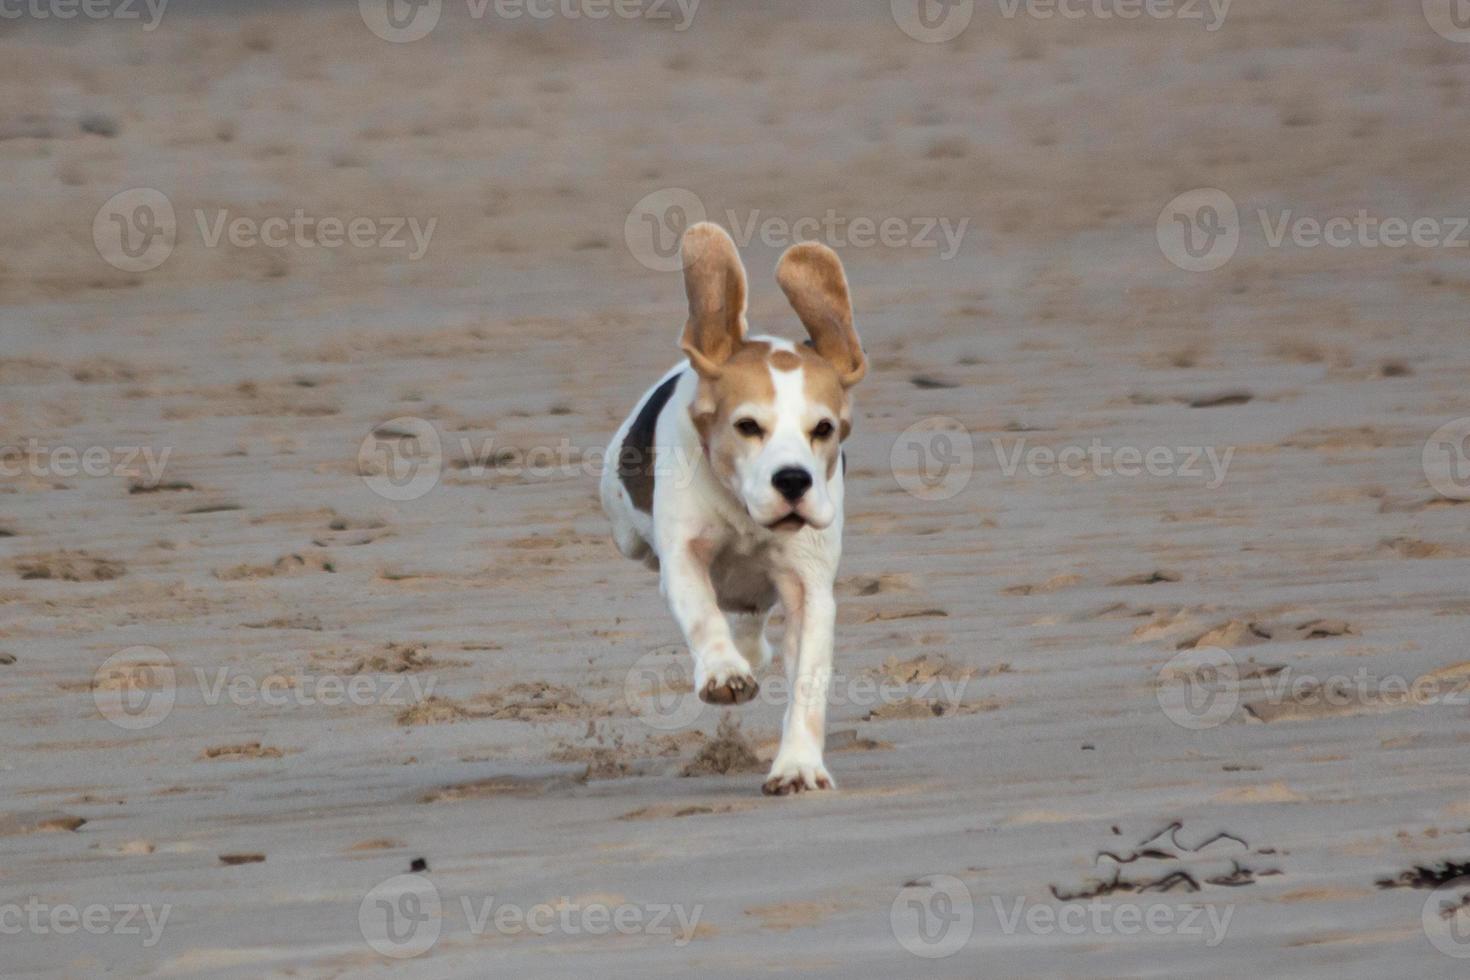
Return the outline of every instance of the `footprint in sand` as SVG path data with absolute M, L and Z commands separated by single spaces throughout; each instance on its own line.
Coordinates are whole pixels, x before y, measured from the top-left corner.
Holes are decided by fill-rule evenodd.
M 127 571 L 124 562 L 91 556 L 85 552 L 63 552 L 25 556 L 17 559 L 13 565 L 22 580 L 51 580 L 73 582 L 94 582 L 109 581 L 123 576 Z
M 283 556 L 271 565 L 240 565 L 229 568 L 214 570 L 214 576 L 221 581 L 235 581 L 304 574 L 316 572 L 334 573 L 337 569 L 330 556 L 318 553 L 295 553 Z

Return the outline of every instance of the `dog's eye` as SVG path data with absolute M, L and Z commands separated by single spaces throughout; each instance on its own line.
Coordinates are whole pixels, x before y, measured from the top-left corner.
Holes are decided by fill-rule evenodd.
M 748 418 L 742 418 L 735 422 L 734 427 L 741 435 L 754 438 L 759 437 L 764 433 L 761 427 L 755 420 Z
M 834 426 L 829 420 L 823 420 L 816 425 L 811 431 L 812 438 L 819 441 L 829 438 L 834 433 Z

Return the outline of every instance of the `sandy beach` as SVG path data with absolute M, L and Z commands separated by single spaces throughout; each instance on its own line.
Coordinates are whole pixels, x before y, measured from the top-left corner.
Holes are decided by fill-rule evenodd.
M 0 19 L 0 676 L 0 974 L 22 977 L 751 977 L 1461 977 L 1466 969 L 1470 846 L 1470 504 L 1465 163 L 1470 122 L 1470 44 L 1416 2 L 1173 4 L 1174 16 L 1121 17 L 1107 0 L 1048 17 L 1033 3 L 958 3 L 939 20 L 889 3 L 639 3 L 598 19 L 583 0 L 541 16 L 449 0 L 385 22 L 381 4 L 175 5 L 157 14 Z M 730 228 L 750 272 L 752 329 L 800 336 L 772 272 L 787 244 L 816 237 L 843 256 L 871 369 L 855 393 L 828 763 L 841 788 L 782 800 L 760 795 L 787 696 L 775 667 L 754 704 L 722 710 L 693 698 L 687 654 L 650 571 L 617 555 L 596 495 L 605 443 L 643 391 L 676 361 L 685 300 L 671 242 L 699 217 Z

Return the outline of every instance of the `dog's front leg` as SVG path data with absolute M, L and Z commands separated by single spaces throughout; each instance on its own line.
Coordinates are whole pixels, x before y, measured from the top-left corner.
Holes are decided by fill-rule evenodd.
M 833 596 L 831 575 L 790 573 L 777 576 L 776 582 L 786 619 L 783 648 L 790 698 L 785 715 L 781 742 L 763 789 L 767 794 L 780 795 L 810 790 L 834 788 L 835 783 L 823 762 L 826 714 L 832 667 L 836 604 Z
M 695 664 L 695 689 L 702 700 L 713 704 L 740 704 L 755 698 L 759 688 L 748 663 L 736 648 L 727 620 L 719 608 L 709 571 L 712 549 L 702 540 L 679 542 L 669 549 L 661 562 L 661 588 L 684 635 Z

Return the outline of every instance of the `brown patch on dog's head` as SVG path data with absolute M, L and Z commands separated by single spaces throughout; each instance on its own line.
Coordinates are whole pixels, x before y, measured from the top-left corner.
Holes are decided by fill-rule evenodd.
M 794 371 L 802 368 L 802 358 L 795 352 L 782 349 L 774 351 L 769 358 L 771 366 L 780 371 Z

